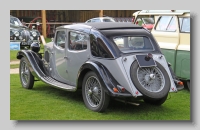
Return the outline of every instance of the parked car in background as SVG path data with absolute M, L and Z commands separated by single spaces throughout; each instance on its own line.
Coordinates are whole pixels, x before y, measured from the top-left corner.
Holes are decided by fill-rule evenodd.
M 165 56 L 168 62 L 170 62 L 171 66 L 177 77 L 184 81 L 185 85 L 190 91 L 190 10 L 143 10 L 141 11 L 136 12 L 133 14 L 134 20 L 133 24 L 137 24 L 144 27 L 147 25 L 144 21 L 144 19 L 149 19 L 147 20 L 151 21 L 151 25 L 149 28 L 147 27 L 151 32 L 157 41 L 160 47 L 162 52 Z
M 164 55 L 161 52 L 159 46 L 153 37 L 152 34 L 142 27 L 131 23 L 105 22 L 100 23 L 87 23 L 68 25 L 57 27 L 56 30 L 55 36 L 52 42 L 44 45 L 44 51 L 42 54 L 38 53 L 40 49 L 39 44 L 32 43 L 31 50 L 22 50 L 18 52 L 17 57 L 20 61 L 19 74 L 22 87 L 29 89 L 33 89 L 34 81 L 37 79 L 44 82 L 49 85 L 54 87 L 73 92 L 82 89 L 83 100 L 87 108 L 93 111 L 100 112 L 105 111 L 109 104 L 110 98 L 123 100 L 130 99 L 139 100 L 143 99 L 146 103 L 150 103 L 156 105 L 160 105 L 164 103 L 168 96 L 169 92 L 177 92 L 176 84 L 182 83 L 181 81 L 177 81 L 171 73 Z
M 110 17 L 95 17 L 97 18 L 93 18 L 86 21 L 85 23 L 89 23 L 98 22 L 116 22 L 114 18 Z
M 40 34 L 38 30 L 32 29 L 27 28 L 25 25 L 23 25 L 21 21 L 16 17 L 10 15 L 10 43 L 19 43 L 21 49 L 25 47 L 30 48 L 30 45 L 34 42 L 40 43 Z
M 113 17 L 113 19 L 117 22 L 133 22 L 132 19 L 133 21 L 132 17 Z

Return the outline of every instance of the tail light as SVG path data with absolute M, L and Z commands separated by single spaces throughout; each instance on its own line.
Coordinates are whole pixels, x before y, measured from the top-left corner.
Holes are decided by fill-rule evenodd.
M 117 86 L 120 91 L 121 92 L 125 92 L 125 88 L 119 85 L 117 85 Z
M 183 86 L 184 85 L 183 82 L 175 79 L 174 78 L 174 82 L 178 85 Z
M 115 86 L 113 89 L 114 92 L 118 93 L 119 92 L 117 88 Z

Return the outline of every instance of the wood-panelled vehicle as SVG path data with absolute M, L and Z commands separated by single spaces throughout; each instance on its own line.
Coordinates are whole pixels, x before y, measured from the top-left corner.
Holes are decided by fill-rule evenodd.
M 190 91 L 190 11 L 188 10 L 144 10 L 136 12 L 133 15 L 134 19 L 134 23 L 137 24 L 141 26 L 148 26 L 143 22 L 145 18 L 149 20 L 147 21 L 151 21 L 151 28 L 146 28 L 151 31 L 152 35 L 154 36 L 160 47 L 162 52 L 165 56 L 167 60 L 171 65 L 171 67 L 175 73 L 176 76 L 183 81 Z
M 177 92 L 176 85 L 183 83 L 174 79 L 167 62 L 158 45 L 154 38 L 149 31 L 142 27 L 131 23 L 120 23 L 116 22 L 108 23 L 86 23 L 60 26 L 56 28 L 56 32 L 53 41 L 44 45 L 44 54 L 38 53 L 40 49 L 40 45 L 35 43 L 31 45 L 31 50 L 22 50 L 18 52 L 17 57 L 20 61 L 19 75 L 22 86 L 27 89 L 32 89 L 36 79 L 42 81 L 51 86 L 73 92 L 82 89 L 82 95 L 86 107 L 92 111 L 101 112 L 105 111 L 109 104 L 110 98 L 123 100 L 131 98 L 144 101 L 156 105 L 160 105 L 164 103 L 168 96 L 169 92 Z

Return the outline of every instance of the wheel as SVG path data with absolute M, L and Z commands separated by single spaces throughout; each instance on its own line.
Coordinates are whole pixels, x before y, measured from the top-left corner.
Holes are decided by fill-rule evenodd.
M 137 62 L 138 61 L 134 61 L 131 66 L 130 71 L 131 78 L 133 83 L 140 93 L 142 93 L 145 98 L 156 99 L 156 100 L 164 98 L 168 93 L 170 89 L 170 80 L 168 75 L 166 71 L 162 65 L 155 61 L 157 66 L 147 67 L 142 67 L 140 68 Z
M 188 90 L 190 91 L 190 80 L 188 80 L 187 83 Z
M 144 100 L 144 102 L 154 105 L 158 105 L 158 106 L 163 104 L 166 100 L 168 96 L 167 94 L 166 96 L 160 99 L 156 100 L 146 98 L 142 99 Z
M 87 108 L 93 111 L 99 112 L 103 112 L 107 108 L 109 104 L 110 98 L 105 92 L 97 76 L 94 72 L 90 71 L 85 76 L 83 80 L 82 89 L 82 94 L 85 105 Z
M 23 87 L 27 89 L 32 89 L 34 84 L 34 77 L 31 73 L 28 67 L 28 62 L 26 58 L 24 57 L 22 57 L 20 61 L 20 65 L 19 70 L 20 79 L 22 86 Z

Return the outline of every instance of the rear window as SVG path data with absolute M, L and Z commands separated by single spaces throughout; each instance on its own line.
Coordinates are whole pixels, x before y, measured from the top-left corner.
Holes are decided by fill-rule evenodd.
M 133 52 L 148 51 L 153 51 L 154 49 L 149 38 L 141 36 L 142 37 L 134 36 L 123 36 L 119 37 L 120 36 L 116 37 L 113 37 L 113 40 L 118 47 L 121 52 L 126 53 Z

